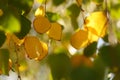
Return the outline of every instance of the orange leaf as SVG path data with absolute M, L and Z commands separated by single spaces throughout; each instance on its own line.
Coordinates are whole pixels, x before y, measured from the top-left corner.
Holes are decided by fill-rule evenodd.
M 33 59 L 34 58 L 38 57 L 38 55 L 42 53 L 42 46 L 38 38 L 34 36 L 29 36 L 25 38 L 25 40 L 24 44 L 26 52 L 29 58 Z
M 49 21 L 46 17 L 40 16 L 38 17 L 36 17 L 33 23 L 34 28 L 36 31 L 36 32 L 40 33 L 44 33 L 48 31 L 50 29 L 51 25 Z
M 43 51 L 42 49 L 42 53 L 40 53 L 38 57 L 37 56 L 36 60 L 42 60 L 45 56 L 46 58 L 46 56 L 48 53 L 48 48 L 47 44 L 41 41 L 40 43 L 41 43 Z
M 70 41 L 72 46 L 77 49 L 79 49 L 86 46 L 88 43 L 88 32 L 83 30 L 80 30 L 78 31 L 74 34 L 72 36 Z
M 17 45 L 19 46 L 23 44 L 24 43 L 24 39 L 20 39 L 15 35 L 10 33 L 6 33 L 7 38 L 6 42 L 9 47 L 10 45 L 10 41 L 12 41 Z
M 61 40 L 62 32 L 62 26 L 58 23 L 54 22 L 56 23 L 51 23 L 51 27 L 48 32 L 48 36 L 53 39 L 57 40 Z

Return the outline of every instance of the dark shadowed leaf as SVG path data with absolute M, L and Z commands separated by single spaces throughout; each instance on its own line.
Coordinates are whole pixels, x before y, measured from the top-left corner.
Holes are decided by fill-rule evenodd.
M 106 42 L 108 42 L 108 35 L 105 35 L 102 39 Z
M 102 60 L 98 57 L 94 60 L 93 65 L 94 63 L 94 68 L 96 74 L 97 74 L 96 78 L 97 76 L 97 80 L 104 80 L 104 75 L 106 67 L 106 66 Z
M 84 49 L 84 55 L 88 57 L 92 56 L 96 51 L 97 47 L 97 42 L 94 42 L 90 44 Z
M 77 6 L 77 4 L 73 4 L 71 5 L 67 8 L 68 14 L 72 17 L 78 17 L 80 12 L 80 7 Z
M 107 45 L 100 48 L 99 53 L 100 58 L 103 60 L 106 65 L 111 67 L 118 66 L 119 68 L 120 64 L 119 60 L 120 62 L 120 60 L 119 56 L 120 58 L 120 44 L 115 45 L 117 46 L 113 46 Z
M 98 80 L 96 78 L 97 76 L 95 75 L 97 75 L 94 70 L 93 68 L 84 66 L 80 66 L 80 67 L 73 69 L 71 75 L 71 80 Z
M 25 14 L 25 15 L 29 13 L 32 7 L 34 0 L 8 0 L 8 4 L 12 6 L 18 10 L 20 14 Z
M 21 24 L 21 28 L 20 32 L 14 34 L 20 39 L 21 39 L 25 37 L 29 32 L 31 28 L 31 24 L 30 20 L 29 20 L 25 17 L 21 15 L 20 18 Z
M 58 6 L 66 1 L 67 0 L 52 0 L 53 4 L 56 6 Z
M 6 39 L 5 33 L 2 31 L 0 31 L 0 47 L 3 45 Z
M 63 53 L 59 53 L 61 54 L 52 54 L 48 56 L 48 63 L 51 69 L 52 74 L 53 78 L 53 80 L 61 80 L 63 77 L 65 80 L 69 80 L 68 79 L 70 75 L 71 70 L 71 66 L 69 57 L 65 54 Z
M 70 5 L 67 9 L 68 14 L 71 18 L 72 25 L 74 28 L 75 29 L 79 28 L 78 27 L 77 18 L 79 15 L 80 11 L 80 7 L 77 6 L 77 4 L 74 4 Z
M 2 74 L 9 75 L 9 53 L 8 49 L 0 49 L 0 69 L 2 72 Z

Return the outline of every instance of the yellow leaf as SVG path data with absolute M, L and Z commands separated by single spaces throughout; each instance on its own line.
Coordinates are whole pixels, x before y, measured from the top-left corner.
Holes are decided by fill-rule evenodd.
M 70 39 L 71 44 L 74 48 L 79 49 L 86 46 L 88 43 L 88 32 L 83 30 L 79 30 L 79 31 L 72 35 L 71 40 Z
M 35 17 L 41 16 L 45 16 L 45 10 L 43 6 L 41 6 L 38 8 L 37 9 L 35 12 Z
M 24 43 L 24 39 L 22 39 L 20 40 L 16 35 L 8 33 L 6 33 L 7 39 L 6 41 L 9 46 L 11 40 L 17 45 L 19 46 L 23 44 Z
M 103 37 L 104 36 L 106 32 L 107 27 L 106 23 L 107 25 L 107 18 L 105 13 L 101 11 L 97 11 L 99 12 L 94 12 L 89 15 L 91 16 L 88 16 L 85 20 L 85 21 L 84 27 L 87 27 L 88 31 L 92 32 L 94 34 L 100 37 Z
M 40 16 L 38 17 L 36 17 L 33 23 L 34 28 L 36 31 L 36 32 L 40 33 L 44 33 L 50 29 L 51 25 L 49 21 L 46 17 Z
M 62 32 L 62 26 L 58 23 L 54 22 L 56 23 L 51 23 L 51 27 L 48 32 L 48 36 L 53 39 L 57 40 L 61 40 Z
M 98 40 L 99 38 L 99 37 L 90 31 L 88 31 L 87 26 L 84 30 L 88 32 L 88 42 L 91 43 Z M 91 28 L 91 30 L 92 30 L 92 29 Z
M 41 41 L 40 44 L 41 42 L 42 48 L 42 54 L 41 52 L 37 58 L 34 59 L 37 60 L 42 60 L 45 56 L 46 58 L 46 56 L 48 53 L 48 48 L 47 44 Z
M 42 46 L 38 38 L 34 36 L 29 36 L 25 38 L 24 44 L 26 52 L 29 58 L 33 59 L 34 58 L 39 57 L 37 56 L 43 52 Z
M 40 4 L 45 2 L 45 0 L 36 0 L 38 4 L 39 2 Z

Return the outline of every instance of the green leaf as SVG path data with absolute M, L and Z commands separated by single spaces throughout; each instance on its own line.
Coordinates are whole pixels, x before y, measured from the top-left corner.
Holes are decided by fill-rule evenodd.
M 91 0 L 98 4 L 102 4 L 104 0 Z
M 113 67 L 117 66 L 115 67 L 120 67 L 120 61 L 119 63 L 120 59 L 120 44 L 118 44 L 115 46 L 106 45 L 100 48 L 99 50 L 99 54 L 98 54 L 103 61 L 107 66 Z
M 91 0 L 83 0 L 82 3 L 85 4 L 89 4 Z
M 9 75 L 9 53 L 8 49 L 0 49 L 0 69 L 2 72 L 2 74 Z
M 67 12 L 71 19 L 72 25 L 76 31 L 77 27 L 78 29 L 77 17 L 79 16 L 80 12 L 80 7 L 77 6 L 77 4 L 73 4 L 71 5 L 67 8 Z
M 19 19 L 14 12 L 11 11 L 7 12 L 8 10 L 12 10 L 10 9 L 5 9 L 3 10 L 4 12 L 3 16 L 0 17 L 0 30 L 2 30 L 6 32 L 16 32 L 20 31 L 20 24 Z
M 58 20 L 60 17 L 61 16 L 56 13 L 48 12 L 46 12 L 47 18 L 48 18 L 50 22 L 54 22 Z
M 95 75 L 97 75 L 94 70 L 93 68 L 84 66 L 80 66 L 80 67 L 73 69 L 71 73 L 71 80 L 96 80 L 97 76 Z
M 8 4 L 12 6 L 17 9 L 20 13 L 21 14 L 27 15 L 30 11 L 33 5 L 34 0 L 8 0 Z
M 70 58 L 65 54 L 63 53 L 59 53 L 61 54 L 52 54 L 48 56 L 48 63 L 51 69 L 52 75 L 54 80 L 62 80 L 60 79 L 65 78 L 65 80 L 67 80 L 67 79 L 70 75 L 71 67 Z
M 113 5 L 112 5 L 110 10 L 111 16 L 113 19 L 119 19 L 120 17 L 119 13 L 120 15 L 120 3 L 117 4 Z
M 97 42 L 94 42 L 90 44 L 84 49 L 84 55 L 88 57 L 92 56 L 96 51 L 97 47 Z
M 104 75 L 106 66 L 102 60 L 100 60 L 102 59 L 98 57 L 96 58 L 95 59 L 93 63 L 94 65 L 94 69 L 97 75 L 97 80 L 104 80 Z
M 31 28 L 31 24 L 30 20 L 29 20 L 25 17 L 21 15 L 20 18 L 21 24 L 21 28 L 20 32 L 14 34 L 20 39 L 23 39 L 29 32 Z
M 52 1 L 55 6 L 58 6 L 67 0 L 52 0 Z
M 69 14 L 72 18 L 73 17 L 77 18 L 79 16 L 80 12 L 80 7 L 77 6 L 77 4 L 73 4 L 71 5 L 67 8 L 68 16 Z
M 108 42 L 108 35 L 109 34 L 105 35 L 102 39 L 106 42 Z
M 0 31 L 0 47 L 3 45 L 6 39 L 5 33 L 2 31 Z

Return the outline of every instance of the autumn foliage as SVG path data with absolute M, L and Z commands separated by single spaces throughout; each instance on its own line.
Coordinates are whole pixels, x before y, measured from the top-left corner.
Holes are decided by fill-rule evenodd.
M 9 71 L 14 71 L 18 74 L 18 78 L 22 79 L 20 73 L 29 72 L 29 61 L 35 61 L 39 63 L 39 67 L 44 64 L 45 64 L 49 67 L 50 71 L 49 75 L 45 76 L 53 75 L 49 80 L 104 80 L 108 80 L 112 78 L 109 74 L 114 74 L 113 80 L 118 80 L 120 72 L 120 64 L 119 60 L 120 56 L 120 42 L 119 44 L 120 36 L 120 15 L 118 15 L 120 12 L 120 1 L 118 0 L 114 1 L 110 0 L 57 0 L 18 0 L 20 1 L 14 0 L 3 0 L 5 1 L 0 0 L 0 75 L 9 75 Z M 35 69 L 36 71 L 39 69 Z M 35 71 L 32 72 L 35 73 Z M 37 65 L 32 65 L 35 66 Z

